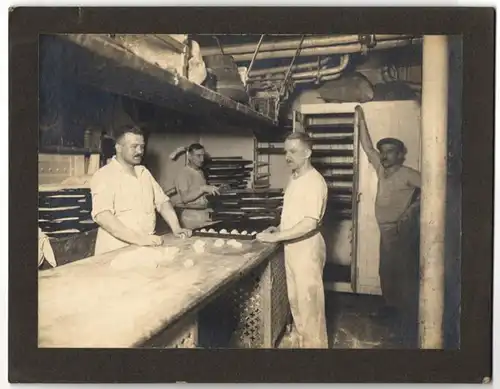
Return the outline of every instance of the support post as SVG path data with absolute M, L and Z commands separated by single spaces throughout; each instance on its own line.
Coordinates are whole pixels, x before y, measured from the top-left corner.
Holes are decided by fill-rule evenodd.
M 427 349 L 443 349 L 443 322 L 445 283 L 444 271 L 445 267 L 445 223 L 447 168 L 447 127 L 448 105 L 448 44 L 446 36 L 431 36 L 425 35 L 423 41 L 423 75 L 422 98 L 422 119 L 421 123 L 422 135 L 422 179 L 420 249 L 420 287 L 419 320 L 420 348 Z

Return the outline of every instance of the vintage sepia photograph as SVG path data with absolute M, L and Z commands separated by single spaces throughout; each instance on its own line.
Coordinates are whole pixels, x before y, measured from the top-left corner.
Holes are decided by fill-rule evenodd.
M 64 33 L 39 35 L 38 258 L 38 348 L 145 349 L 358 349 L 459 350 L 461 346 L 462 180 L 462 107 L 463 61 L 462 35 L 368 34 L 117 34 Z

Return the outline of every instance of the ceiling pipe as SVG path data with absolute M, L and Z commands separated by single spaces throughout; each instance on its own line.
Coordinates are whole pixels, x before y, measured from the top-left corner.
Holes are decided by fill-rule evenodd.
M 326 81 L 334 80 L 339 79 L 342 75 L 342 73 L 338 73 L 334 74 L 321 77 L 319 79 L 315 77 L 316 78 L 300 79 L 295 81 L 296 84 L 303 83 L 311 83 L 313 82 L 318 83 Z
M 294 84 L 311 83 L 317 83 L 334 80 L 339 79 L 342 75 L 342 73 L 338 73 L 334 74 L 321 77 L 319 81 L 317 78 L 313 78 L 294 80 Z M 270 80 L 265 79 L 261 80 L 257 80 L 253 85 L 252 83 L 252 88 L 257 89 L 265 89 L 273 86 L 277 82 Z
M 307 72 L 293 73 L 291 77 L 294 80 L 313 78 L 321 78 L 325 76 L 333 75 L 341 72 L 345 70 L 349 64 L 350 58 L 349 54 L 346 54 L 341 57 L 341 61 L 339 65 L 335 67 L 331 68 L 317 70 L 309 71 Z M 273 80 L 283 80 L 284 76 L 282 74 L 270 75 L 272 76 L 261 79 L 252 78 L 247 81 L 251 82 L 263 80 L 269 81 Z
M 288 84 L 289 79 L 292 74 L 292 68 L 296 59 L 301 51 L 303 40 L 304 42 L 305 36 L 302 36 L 301 40 L 296 50 L 296 52 L 288 68 L 283 81 L 282 86 L 280 89 L 280 93 L 279 94 L 280 96 L 284 96 L 285 91 Z
M 356 44 L 344 45 L 329 47 L 319 47 L 305 48 L 301 50 L 300 55 L 301 57 L 310 56 L 316 56 L 338 54 L 345 54 L 361 52 L 365 50 L 365 46 L 361 44 L 357 43 Z M 422 40 L 421 38 L 411 38 L 413 39 L 385 41 L 378 42 L 376 46 L 368 51 L 396 48 L 403 47 L 412 44 L 421 44 Z M 276 58 L 289 58 L 294 57 L 296 50 L 284 50 L 280 51 L 260 51 L 256 59 L 257 60 Z M 246 62 L 251 60 L 253 56 L 253 52 L 249 54 L 238 54 L 233 56 L 235 62 Z
M 267 75 L 271 74 L 282 73 L 286 72 L 289 66 L 279 66 L 281 67 L 276 67 L 264 69 L 253 70 L 249 74 L 249 78 Z M 299 64 L 295 64 L 292 69 L 292 71 L 301 70 L 307 70 L 316 68 L 318 66 L 318 62 L 316 61 L 314 62 L 310 62 Z M 327 65 L 331 60 L 331 58 L 325 58 L 320 61 L 320 66 Z
M 327 36 L 311 36 L 305 38 L 302 47 L 303 49 L 312 47 L 323 46 L 328 46 L 346 44 L 359 43 L 359 35 Z M 262 51 L 271 51 L 291 49 L 296 48 L 300 41 L 300 39 L 292 39 L 276 42 L 270 42 L 263 44 L 260 49 Z M 256 43 L 247 43 L 249 44 L 233 45 L 228 45 L 224 47 L 224 52 L 229 55 L 255 53 Z M 375 35 L 376 41 L 394 40 L 414 37 L 414 35 L 390 34 Z M 202 55 L 205 56 L 219 54 L 220 52 L 219 48 L 215 47 L 209 47 L 205 48 L 202 48 Z

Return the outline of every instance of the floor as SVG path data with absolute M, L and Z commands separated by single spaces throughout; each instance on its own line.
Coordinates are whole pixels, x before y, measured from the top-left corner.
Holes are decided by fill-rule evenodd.
M 356 349 L 379 348 L 388 349 L 403 348 L 406 336 L 399 334 L 397 323 L 395 319 L 389 319 L 378 316 L 378 310 L 384 305 L 380 296 L 357 295 L 329 292 L 326 296 L 326 305 L 327 327 L 330 348 L 345 349 Z M 291 342 L 289 336 L 285 335 L 277 347 L 282 348 L 290 348 Z

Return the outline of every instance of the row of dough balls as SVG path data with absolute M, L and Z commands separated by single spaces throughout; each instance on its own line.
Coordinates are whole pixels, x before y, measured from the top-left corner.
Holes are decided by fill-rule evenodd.
M 253 231 L 253 232 L 249 234 L 248 231 L 245 230 L 240 233 L 238 230 L 234 229 L 229 233 L 226 229 L 223 229 L 219 231 L 220 234 L 242 235 L 252 235 L 252 236 L 257 234 L 257 231 Z M 208 230 L 203 228 L 203 229 L 200 230 L 200 232 L 205 233 L 217 233 L 217 231 L 214 229 L 210 229 Z
M 232 239 L 226 242 L 226 241 L 222 239 L 218 239 L 214 242 L 214 246 L 218 248 L 222 248 L 223 246 L 227 244 L 229 246 L 235 248 L 242 248 L 242 243 L 239 242 L 234 239 Z

